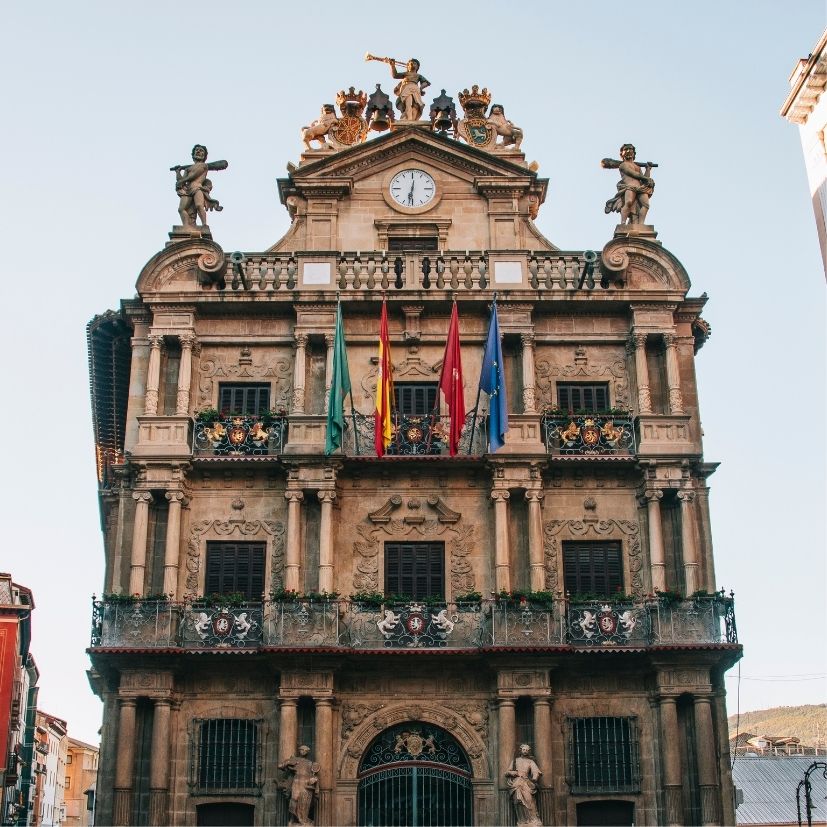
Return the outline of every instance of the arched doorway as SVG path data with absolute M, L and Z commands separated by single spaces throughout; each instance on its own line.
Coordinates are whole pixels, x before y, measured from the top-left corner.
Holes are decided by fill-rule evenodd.
M 471 765 L 467 755 L 456 739 L 446 731 L 432 724 L 416 721 L 399 724 L 384 731 L 373 740 L 363 755 L 359 767 L 358 808 L 358 824 L 362 827 L 465 827 L 473 824 L 473 801 L 471 779 Z

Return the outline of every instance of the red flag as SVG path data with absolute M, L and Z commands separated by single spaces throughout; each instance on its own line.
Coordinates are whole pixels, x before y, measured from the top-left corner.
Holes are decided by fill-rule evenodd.
M 391 442 L 392 434 L 392 427 L 391 410 L 393 402 L 393 391 L 392 374 L 386 303 L 383 299 L 380 322 L 379 359 L 379 372 L 377 378 L 375 416 L 375 449 L 377 457 L 383 457 Z
M 439 384 L 440 388 L 445 396 L 450 418 L 449 445 L 449 456 L 455 456 L 457 452 L 461 434 L 465 421 L 465 411 L 459 330 L 458 311 L 454 300 Z

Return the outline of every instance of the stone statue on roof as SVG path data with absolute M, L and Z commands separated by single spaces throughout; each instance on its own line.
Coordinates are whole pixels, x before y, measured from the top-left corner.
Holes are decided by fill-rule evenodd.
M 620 173 L 620 180 L 617 184 L 617 194 L 608 200 L 605 205 L 605 213 L 620 212 L 621 224 L 644 224 L 649 208 L 649 200 L 654 190 L 655 182 L 650 176 L 651 169 L 657 167 L 657 163 L 645 162 L 642 166 L 635 161 L 636 151 L 634 145 L 628 143 L 621 145 L 620 152 L 621 160 L 603 158 L 600 165 L 605 169 L 618 169 Z
M 184 229 L 197 229 L 196 217 L 200 219 L 202 227 L 207 227 L 206 213 L 211 210 L 219 211 L 223 209 L 217 200 L 211 197 L 212 183 L 207 177 L 207 172 L 225 170 L 229 163 L 225 160 L 207 163 L 208 150 L 204 145 L 196 144 L 192 150 L 193 163 L 189 165 L 176 165 L 169 169 L 177 174 L 175 184 L 179 200 L 178 210 Z

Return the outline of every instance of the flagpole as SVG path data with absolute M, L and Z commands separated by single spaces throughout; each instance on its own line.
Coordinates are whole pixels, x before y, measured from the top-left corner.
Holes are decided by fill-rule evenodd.
M 468 455 L 472 454 L 473 442 L 474 438 L 481 392 L 481 385 L 478 385 L 477 395 L 473 413 L 471 435 L 469 442 Z M 492 306 L 496 305 L 497 297 L 497 292 L 495 291 L 493 295 Z M 489 320 L 489 331 L 490 329 L 491 320 Z M 488 337 L 488 332 L 486 335 L 486 342 Z
M 351 415 L 354 434 L 354 443 L 355 455 L 360 456 L 358 431 L 353 400 L 352 388 L 349 393 L 350 399 Z M 340 293 L 337 289 L 336 298 L 337 296 L 337 316 L 341 318 L 341 306 Z

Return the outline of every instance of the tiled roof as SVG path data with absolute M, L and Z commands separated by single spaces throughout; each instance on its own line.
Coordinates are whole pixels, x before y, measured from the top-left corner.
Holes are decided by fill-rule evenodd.
M 743 802 L 737 807 L 736 820 L 738 825 L 797 824 L 796 787 L 814 760 L 813 756 L 795 757 L 751 757 L 737 756 L 733 766 L 733 783 L 743 794 Z M 813 824 L 827 824 L 825 817 L 827 810 L 827 780 L 817 769 L 810 776 L 812 787 L 812 801 L 819 808 L 813 811 Z M 802 818 L 805 818 L 803 791 L 801 792 Z

